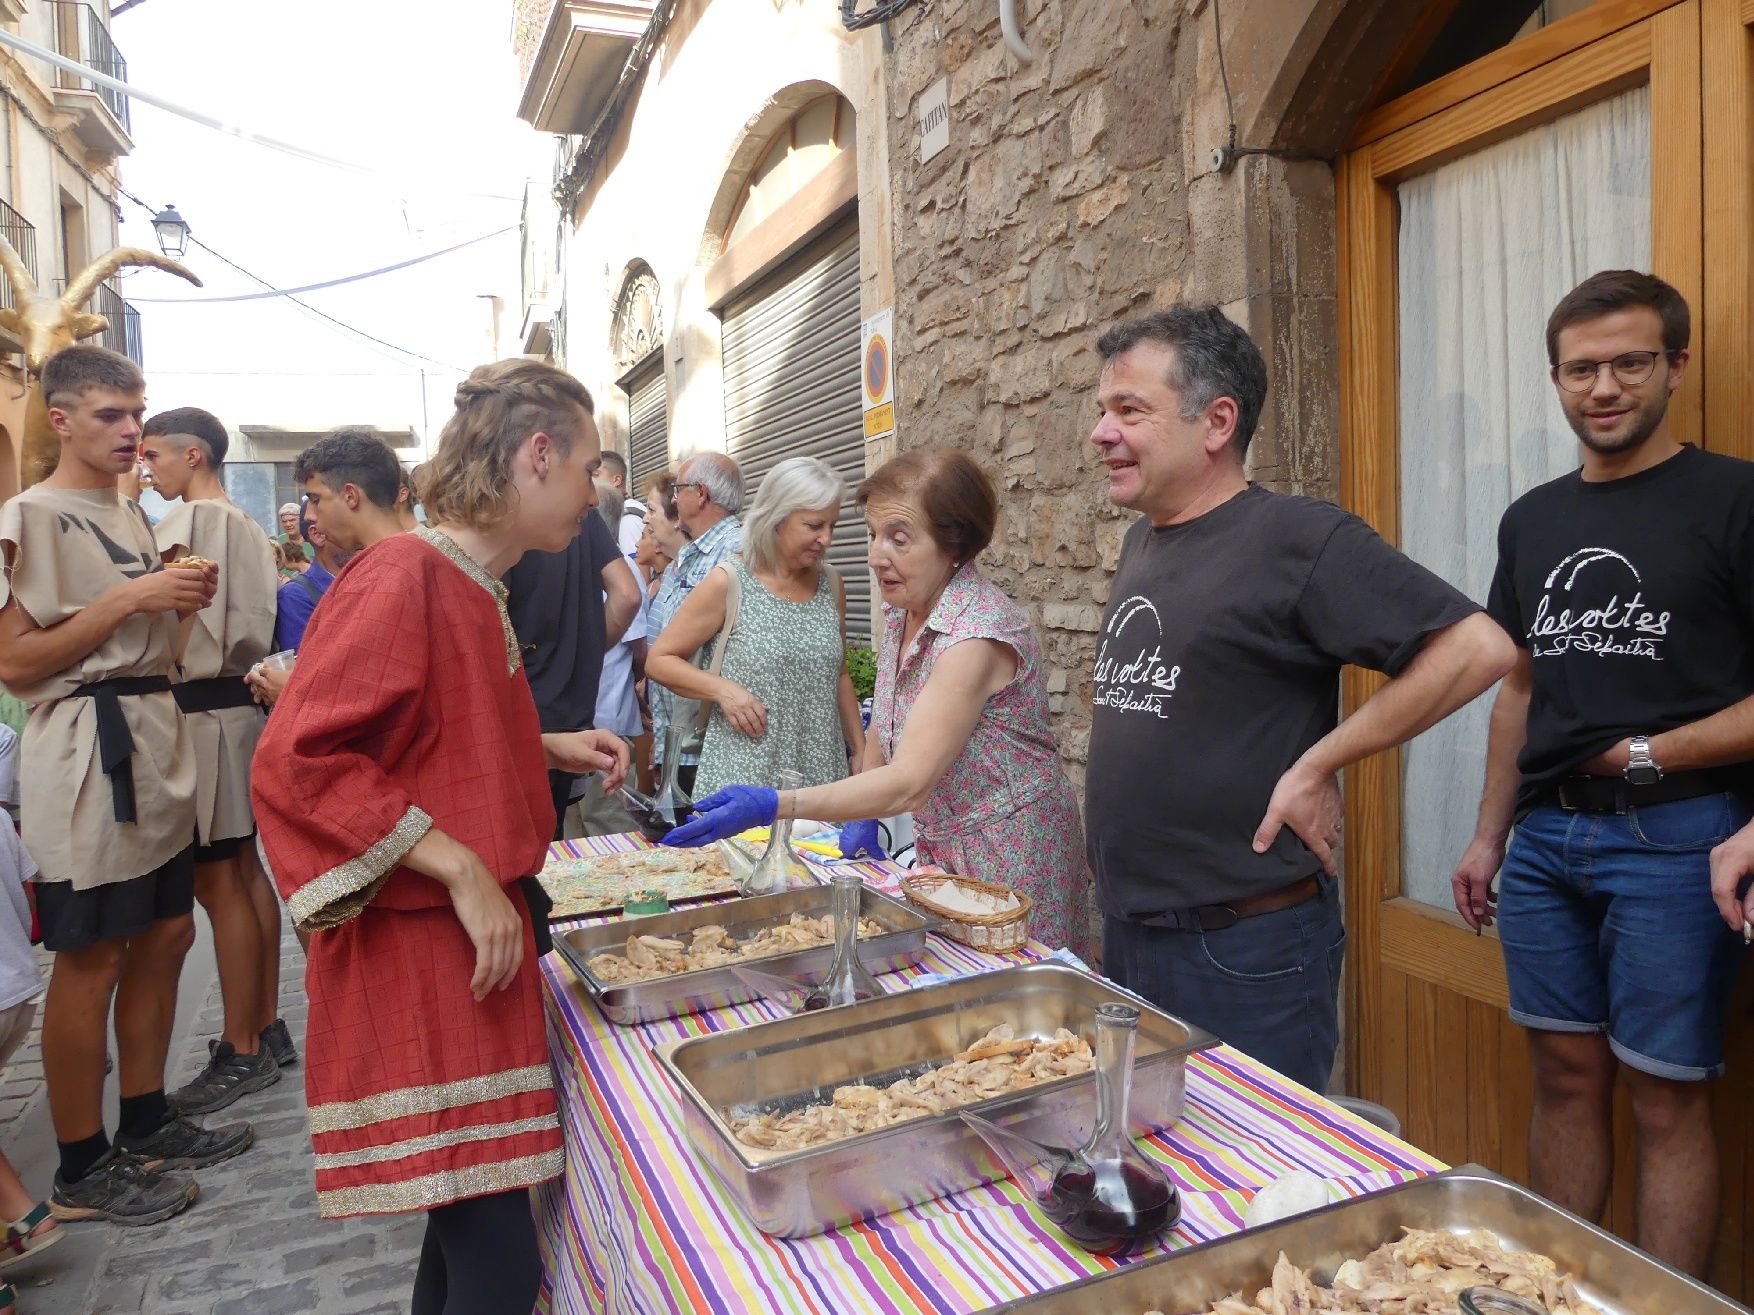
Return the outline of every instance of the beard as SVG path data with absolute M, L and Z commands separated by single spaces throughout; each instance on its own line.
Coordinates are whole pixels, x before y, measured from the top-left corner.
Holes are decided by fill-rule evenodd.
M 1614 455 L 1634 450 L 1650 439 L 1665 417 L 1669 397 L 1665 394 L 1642 404 L 1633 412 L 1629 426 L 1622 435 L 1611 438 L 1596 437 L 1591 431 L 1586 418 L 1580 413 L 1567 413 L 1567 419 L 1580 443 L 1597 455 Z

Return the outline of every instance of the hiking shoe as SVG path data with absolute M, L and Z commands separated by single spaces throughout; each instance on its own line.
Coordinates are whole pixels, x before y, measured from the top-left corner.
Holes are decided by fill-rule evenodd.
M 75 1182 L 67 1183 L 58 1170 L 54 1177 L 49 1207 L 56 1218 L 64 1221 L 103 1220 L 125 1226 L 146 1226 L 160 1223 L 185 1210 L 198 1197 L 198 1185 L 191 1176 L 153 1171 L 136 1159 L 113 1148 L 92 1169 Z
M 280 1068 L 287 1068 L 298 1064 L 299 1056 L 285 1019 L 277 1019 L 261 1032 L 261 1040 Z
M 207 1114 L 224 1108 L 243 1095 L 272 1085 L 280 1080 L 279 1067 L 268 1047 L 261 1045 L 255 1055 L 239 1055 L 229 1041 L 210 1042 L 210 1060 L 199 1076 L 171 1096 L 170 1103 L 181 1114 Z
M 233 1123 L 205 1129 L 184 1116 L 173 1114 L 158 1130 L 146 1137 L 130 1138 L 120 1135 L 116 1139 L 117 1148 L 137 1158 L 149 1169 L 200 1169 L 228 1160 L 248 1149 L 254 1140 L 253 1128 L 247 1123 Z

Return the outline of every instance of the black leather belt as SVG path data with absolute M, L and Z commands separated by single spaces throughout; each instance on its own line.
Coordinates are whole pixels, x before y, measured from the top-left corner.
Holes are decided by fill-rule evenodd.
M 118 700 L 123 697 L 169 692 L 173 687 L 168 677 L 161 676 L 121 677 L 86 683 L 75 689 L 68 697 L 90 697 L 95 705 L 100 763 L 103 771 L 110 779 L 115 820 L 132 824 L 137 818 L 131 761 L 136 745 Z
M 1574 777 L 1565 779 L 1557 785 L 1553 799 L 1561 809 L 1568 811 L 1624 814 L 1628 808 L 1654 805 L 1738 790 L 1742 783 L 1742 777 L 1719 770 L 1708 769 L 1669 773 L 1657 782 L 1639 786 L 1614 777 Z
M 1321 878 L 1312 875 L 1282 888 L 1218 904 L 1166 911 L 1136 919 L 1141 924 L 1181 931 L 1216 931 L 1229 928 L 1244 919 L 1297 906 L 1317 897 L 1321 892 Z
M 187 713 L 214 711 L 227 708 L 255 706 L 255 700 L 243 676 L 218 676 L 177 683 L 172 690 L 180 711 Z

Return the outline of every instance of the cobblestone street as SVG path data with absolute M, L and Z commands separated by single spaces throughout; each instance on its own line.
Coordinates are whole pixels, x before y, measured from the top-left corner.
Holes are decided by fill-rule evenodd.
M 241 1157 L 200 1173 L 201 1197 L 186 1214 L 155 1228 L 126 1229 L 97 1224 L 68 1225 L 68 1238 L 41 1256 L 7 1272 L 17 1286 L 24 1315 L 119 1315 L 128 1311 L 158 1315 L 388 1315 L 405 1310 L 425 1220 L 417 1217 L 326 1222 L 316 1216 L 302 1071 L 294 1067 L 276 1086 L 244 1098 L 208 1121 L 247 1119 L 254 1124 L 258 1142 Z M 0 1076 L 0 1139 L 33 1192 L 46 1195 L 55 1157 L 46 1108 L 35 1031 Z M 196 1075 L 221 1024 L 217 979 L 203 926 L 203 941 L 191 955 L 183 984 L 191 1012 L 180 1027 L 169 1078 L 172 1089 Z M 281 1010 L 302 1050 L 305 1016 L 302 956 L 289 930 L 283 943 Z

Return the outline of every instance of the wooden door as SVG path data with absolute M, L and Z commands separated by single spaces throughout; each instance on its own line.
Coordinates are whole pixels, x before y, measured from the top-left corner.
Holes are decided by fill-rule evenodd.
M 1648 263 L 1686 296 L 1694 312 L 1693 367 L 1671 410 L 1680 438 L 1754 458 L 1754 232 L 1754 0 L 1600 0 L 1596 5 L 1366 114 L 1338 168 L 1343 500 L 1394 542 L 1402 543 L 1403 456 L 1410 440 L 1402 432 L 1403 378 L 1401 231 L 1403 186 L 1635 90 L 1648 110 Z M 1493 933 L 1477 936 L 1431 892 L 1445 873 L 1407 870 L 1408 839 L 1445 800 L 1403 798 L 1407 755 L 1395 751 L 1360 764 L 1347 777 L 1347 911 L 1352 947 L 1349 993 L 1348 1086 L 1400 1113 L 1407 1138 L 1454 1163 L 1472 1161 L 1525 1180 L 1531 1082 L 1524 1034 L 1505 1016 L 1508 999 L 1501 952 Z M 1729 1076 L 1716 1089 L 1724 1165 L 1724 1208 L 1714 1281 L 1734 1296 L 1754 1292 L 1754 1250 L 1743 1238 L 1754 1217 L 1754 1140 L 1742 1128 L 1754 1106 L 1754 983 L 1745 976 L 1731 1031 Z M 1624 1234 L 1633 1230 L 1631 1124 L 1622 1093 L 1616 1189 L 1607 1224 Z M 1380 676 L 1349 669 L 1343 687 L 1348 711 L 1379 687 Z M 1479 797 L 1478 771 L 1457 769 L 1446 787 L 1470 809 Z M 1545 358 L 1519 365 L 1544 375 Z

